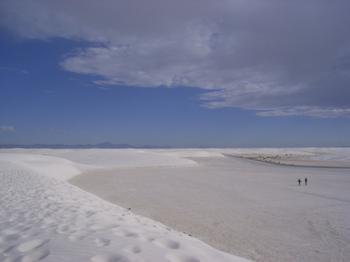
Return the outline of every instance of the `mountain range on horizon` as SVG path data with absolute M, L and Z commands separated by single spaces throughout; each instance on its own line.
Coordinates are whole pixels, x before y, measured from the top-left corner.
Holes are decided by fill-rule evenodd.
M 101 142 L 102 143 L 90 144 L 59 144 L 61 143 L 53 144 L 36 143 L 34 144 L 0 144 L 0 149 L 13 149 L 17 148 L 30 149 L 164 149 L 187 148 L 299 148 L 306 147 L 343 148 L 350 147 L 349 145 L 345 146 L 307 146 L 309 145 L 301 146 L 283 146 L 285 147 L 268 146 L 220 146 L 222 147 L 204 145 L 200 146 L 185 146 L 179 147 L 166 145 L 162 146 L 148 145 L 140 145 L 138 146 L 125 143 L 121 143 Z
M 110 149 L 117 148 L 171 148 L 168 146 L 152 146 L 148 145 L 138 146 L 127 144 L 116 144 L 108 142 L 101 142 L 103 143 L 91 144 L 44 144 L 40 143 L 32 144 L 0 144 L 0 148 L 4 149 L 17 148 L 34 148 L 32 149 L 38 148 L 59 149 L 75 149 L 75 148 L 79 149 L 84 149 L 102 148 L 100 149 L 107 148 L 105 149 L 112 148 Z

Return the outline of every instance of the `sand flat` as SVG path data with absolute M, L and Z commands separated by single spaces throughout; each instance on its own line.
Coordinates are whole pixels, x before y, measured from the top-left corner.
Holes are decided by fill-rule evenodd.
M 189 233 L 222 250 L 258 261 L 349 261 L 350 254 L 350 170 L 346 169 L 289 167 L 274 165 L 248 160 L 229 157 L 192 158 L 198 165 L 187 167 L 154 167 L 120 168 L 108 170 L 88 172 L 71 179 L 72 183 L 109 201 L 125 207 L 130 207 L 133 212 L 150 217 L 180 231 Z M 298 186 L 296 182 L 298 178 L 309 177 L 309 186 Z

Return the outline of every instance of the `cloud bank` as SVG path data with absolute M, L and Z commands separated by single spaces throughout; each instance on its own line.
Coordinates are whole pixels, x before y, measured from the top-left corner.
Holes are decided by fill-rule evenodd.
M 141 87 L 195 87 L 207 91 L 200 97 L 202 105 L 212 108 L 232 107 L 255 110 L 259 116 L 285 116 L 304 115 L 314 117 L 350 117 L 350 17 L 347 12 L 350 8 L 350 1 L 346 0 L 194 0 L 150 0 L 146 1 L 126 0 L 81 0 L 71 1 L 65 0 L 57 1 L 31 0 L 23 1 L 3 0 L 0 4 L 0 24 L 23 37 L 33 39 L 46 39 L 59 37 L 90 42 L 91 46 L 82 48 L 66 55 L 60 65 L 66 70 L 81 74 L 95 75 L 97 85 L 121 85 Z

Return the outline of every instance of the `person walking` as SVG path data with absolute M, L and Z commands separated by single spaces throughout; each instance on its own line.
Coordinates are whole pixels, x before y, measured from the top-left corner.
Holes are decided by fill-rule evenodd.
M 309 179 L 305 178 L 304 181 L 305 186 L 307 186 L 308 180 Z
M 301 179 L 298 179 L 298 184 L 300 187 L 301 183 Z

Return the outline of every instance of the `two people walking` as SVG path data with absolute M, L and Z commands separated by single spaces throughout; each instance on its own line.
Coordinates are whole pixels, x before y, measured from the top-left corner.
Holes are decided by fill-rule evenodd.
M 304 180 L 304 185 L 307 186 L 308 180 L 306 177 Z M 298 185 L 300 186 L 302 182 L 302 180 L 300 179 L 298 179 Z

